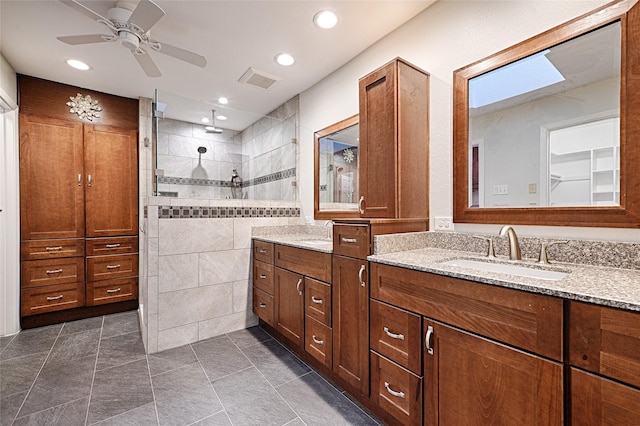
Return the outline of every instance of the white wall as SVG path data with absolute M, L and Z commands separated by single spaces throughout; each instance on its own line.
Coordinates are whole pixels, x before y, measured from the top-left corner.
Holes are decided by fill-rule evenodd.
M 373 45 L 343 67 L 300 95 L 300 170 L 310 170 L 300 176 L 300 198 L 304 216 L 313 217 L 313 132 L 358 112 L 358 79 L 397 56 L 401 57 L 431 73 L 430 93 L 430 216 L 452 216 L 453 208 L 452 179 L 452 115 L 453 71 L 606 4 L 609 0 L 575 1 L 441 1 L 437 2 L 410 21 Z M 640 230 L 602 229 L 566 227 L 518 226 L 518 231 L 525 235 L 548 236 L 561 236 L 569 238 L 583 238 L 627 241 L 640 239 Z M 497 232 L 499 225 L 457 224 L 456 230 L 466 232 Z

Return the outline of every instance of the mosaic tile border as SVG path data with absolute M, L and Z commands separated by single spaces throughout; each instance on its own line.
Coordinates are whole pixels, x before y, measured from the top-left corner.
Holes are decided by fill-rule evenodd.
M 165 219 L 212 218 L 237 218 L 260 217 L 300 217 L 300 208 L 286 207 L 240 207 L 218 206 L 158 206 L 158 219 Z
M 165 176 L 157 176 L 157 183 L 160 184 L 186 185 L 199 186 L 231 187 L 231 180 L 199 179 Z M 273 173 L 244 181 L 241 182 L 240 187 L 245 188 L 251 186 L 272 182 L 289 178 L 296 177 L 296 168 L 291 168 L 289 169 Z

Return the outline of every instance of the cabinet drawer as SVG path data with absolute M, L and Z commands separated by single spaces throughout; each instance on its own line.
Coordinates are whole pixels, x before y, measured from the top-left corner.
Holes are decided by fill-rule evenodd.
M 77 258 L 67 258 L 40 260 L 21 262 L 21 284 L 22 288 L 38 287 L 39 286 L 73 283 L 80 281 L 84 281 L 84 258 L 81 257 Z
M 415 314 L 371 299 L 370 306 L 370 347 L 374 350 L 417 374 L 421 374 L 422 370 L 421 345 L 422 337 L 421 328 L 422 324 L 421 317 Z
M 275 245 L 275 265 L 284 269 L 326 282 L 331 282 L 331 254 L 329 253 L 315 251 L 280 245 Z
M 370 229 L 368 225 L 364 224 L 340 224 L 334 223 L 333 228 L 333 253 L 339 255 L 364 259 L 371 254 L 370 241 Z
M 84 291 L 85 287 L 83 282 L 72 283 L 24 289 L 21 292 L 21 312 L 22 316 L 26 316 L 84 306 L 85 296 Z
M 86 286 L 86 305 L 91 306 L 98 305 L 128 300 L 136 299 L 138 294 L 137 287 L 138 278 L 133 278 L 106 280 L 95 282 L 88 282 Z
M 572 301 L 569 306 L 569 358 L 572 365 L 640 387 L 640 313 L 620 310 Z
M 274 245 L 275 244 L 256 240 L 253 240 L 253 251 L 254 259 L 261 261 L 266 263 L 273 264 L 274 260 Z
M 253 311 L 257 316 L 268 324 L 275 327 L 274 314 L 274 297 L 255 287 L 253 289 Z
M 404 425 L 422 425 L 423 383 L 423 379 L 419 376 L 378 354 L 372 351 L 371 356 L 371 398 L 373 402 Z
M 132 236 L 128 236 L 126 237 L 94 238 L 86 239 L 86 250 L 87 256 L 93 256 L 108 255 L 132 253 L 138 253 L 138 237 Z
M 138 276 L 138 255 L 134 254 L 128 255 L 100 256 L 87 258 L 87 282 L 116 278 Z
M 305 314 L 309 317 L 313 318 L 318 321 L 329 327 L 331 326 L 331 285 L 309 278 L 305 278 Z
M 72 257 L 79 257 L 84 256 L 84 239 L 57 239 L 53 240 L 34 240 L 21 242 L 21 261 L 44 259 Z
M 305 351 L 329 368 L 332 368 L 332 329 L 310 317 L 307 315 L 305 325 Z
M 452 325 L 471 332 L 557 360 L 563 360 L 563 299 L 522 291 L 392 266 L 371 262 L 370 294 L 373 298 Z
M 274 294 L 274 268 L 273 264 L 270 264 L 256 260 L 254 260 L 253 265 L 253 282 L 254 286 L 272 295 Z

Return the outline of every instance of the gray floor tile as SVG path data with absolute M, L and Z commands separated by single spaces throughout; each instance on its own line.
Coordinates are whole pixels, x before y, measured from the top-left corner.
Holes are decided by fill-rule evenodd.
M 379 425 L 376 421 L 364 412 L 337 389 L 324 380 L 314 371 L 302 377 L 277 387 L 279 393 L 296 412 L 306 425 Z
M 65 404 L 61 405 L 23 417 L 17 418 L 13 426 L 48 426 L 52 425 L 61 426 L 85 426 L 88 403 L 88 397 L 69 402 Z
M 84 358 L 80 359 L 58 364 L 49 368 L 45 368 L 41 371 L 36 380 L 19 413 L 18 417 L 22 417 L 50 408 L 83 398 L 88 396 L 91 389 L 95 360 L 94 356 Z
M 158 423 L 155 405 L 153 402 L 134 409 L 94 424 L 102 426 L 146 426 L 157 425 Z
M 11 425 L 20 408 L 21 405 L 28 393 L 25 391 L 6 396 L 0 397 L 0 426 L 7 426 Z
M 97 354 L 100 337 L 100 329 L 94 329 L 58 337 L 54 346 L 50 353 L 44 368 L 49 368 L 59 364 L 91 356 L 95 356 Z
M 222 410 L 222 406 L 203 370 L 199 363 L 194 363 L 187 366 L 168 372 L 153 376 L 152 381 L 160 425 L 183 425 L 197 421 Z
M 15 336 L 4 336 L 0 337 L 0 353 L 8 346 L 11 341 Z
M 5 396 L 23 391 L 28 391 L 35 380 L 39 372 L 43 365 L 48 354 L 47 352 L 42 352 L 17 358 L 13 358 L 8 360 L 0 361 L 0 396 Z
M 262 344 L 251 346 L 242 350 L 249 359 L 274 387 L 303 375 L 310 371 L 309 367 L 296 356 L 275 340 L 270 340 Z
M 193 426 L 233 426 L 228 416 L 225 411 L 221 411 L 202 420 L 196 422 L 191 425 Z
M 140 330 L 138 312 L 136 311 L 130 311 L 106 316 L 104 318 L 102 334 L 102 338 L 106 338 L 116 336 L 116 335 L 132 333 Z
M 94 423 L 147 404 L 153 402 L 153 394 L 146 359 L 95 372 L 95 374 L 89 407 L 88 422 Z
M 255 326 L 244 330 L 240 330 L 229 333 L 227 335 L 239 348 L 243 348 L 254 345 L 258 343 L 266 341 L 272 339 L 272 336 L 265 331 L 259 326 Z
M 227 336 L 220 337 L 193 344 L 192 347 L 198 359 L 202 365 L 209 379 L 213 380 L 241 370 L 251 366 L 251 364 L 247 358 L 233 343 Z
M 65 323 L 61 331 L 60 336 L 64 335 L 71 334 L 79 332 L 102 328 L 103 316 L 97 316 L 99 317 L 88 318 L 69 322 Z
M 285 424 L 284 426 L 305 426 L 305 424 L 299 417 Z
M 146 358 L 144 347 L 141 336 L 139 332 L 124 334 L 108 338 L 103 338 L 100 343 L 100 346 L 96 368 L 97 371 Z
M 152 376 L 158 374 L 176 369 L 198 361 L 190 345 L 187 345 L 167 350 L 157 353 L 147 355 L 150 371 Z
M 50 326 L 26 330 L 21 332 L 15 336 L 6 348 L 2 352 L 0 359 L 3 360 L 29 355 L 42 352 L 48 352 L 52 347 L 62 327 L 62 323 Z
M 217 393 L 233 425 L 282 425 L 298 417 L 282 398 L 264 378 L 256 368 L 252 367 L 216 380 L 212 382 Z

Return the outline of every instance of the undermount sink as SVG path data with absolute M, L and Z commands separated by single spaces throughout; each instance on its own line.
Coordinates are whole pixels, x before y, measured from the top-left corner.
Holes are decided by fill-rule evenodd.
M 495 262 L 478 259 L 453 259 L 442 262 L 441 265 L 467 268 L 482 271 L 500 273 L 544 280 L 560 280 L 569 275 L 569 272 L 565 272 L 553 270 L 506 263 Z

